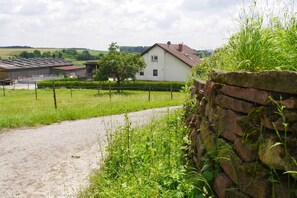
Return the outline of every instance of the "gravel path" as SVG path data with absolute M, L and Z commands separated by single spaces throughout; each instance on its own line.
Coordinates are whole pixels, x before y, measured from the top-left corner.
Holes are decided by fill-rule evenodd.
M 76 197 L 79 190 L 85 188 L 88 184 L 89 175 L 95 170 L 99 168 L 99 164 L 102 147 L 106 142 L 106 130 L 124 124 L 124 114 L 119 115 L 108 116 L 76 121 L 67 121 L 42 127 L 25 129 L 16 129 L 0 133 L 0 197 L 8 198 L 13 197 Z M 157 109 L 147 110 L 127 114 L 133 125 L 141 125 L 151 120 L 152 117 L 159 116 L 168 112 L 168 108 L 161 108 Z M 170 110 L 177 108 L 171 107 Z

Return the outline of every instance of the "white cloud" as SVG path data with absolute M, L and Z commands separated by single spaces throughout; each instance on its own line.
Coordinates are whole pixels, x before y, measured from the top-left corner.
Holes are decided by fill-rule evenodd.
M 139 45 L 148 46 L 160 41 L 164 43 L 169 40 L 173 43 L 183 42 L 193 48 L 214 48 L 219 47 L 234 30 L 234 18 L 238 16 L 239 12 L 239 8 L 242 4 L 242 0 L 157 0 L 146 1 L 140 0 L 74 0 L 70 1 L 62 0 L 1 0 L 0 5 L 0 25 L 1 29 L 0 40 L 0 45 L 30 45 L 36 47 L 83 47 L 106 50 L 111 42 L 118 42 L 119 45 Z

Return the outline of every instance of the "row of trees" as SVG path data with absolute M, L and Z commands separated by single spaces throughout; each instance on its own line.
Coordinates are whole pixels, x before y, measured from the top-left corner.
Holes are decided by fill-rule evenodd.
M 61 49 L 63 50 L 52 51 L 54 52 L 48 51 L 42 53 L 40 50 L 35 50 L 32 52 L 24 51 L 20 53 L 20 54 L 15 57 L 20 58 L 43 58 L 48 57 L 57 58 L 61 58 L 77 60 L 98 60 L 105 54 L 101 53 L 98 55 L 92 55 L 88 50 L 84 50 L 81 52 L 76 51 L 78 50 L 72 49 Z

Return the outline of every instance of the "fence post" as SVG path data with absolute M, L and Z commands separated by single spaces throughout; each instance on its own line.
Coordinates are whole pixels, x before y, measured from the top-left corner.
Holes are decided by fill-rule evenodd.
M 97 92 L 98 90 L 97 95 L 99 98 L 100 91 L 100 87 L 98 83 L 97 88 Z
M 35 82 L 35 95 L 36 101 L 38 99 L 37 92 L 37 82 Z
M 28 87 L 28 91 L 29 89 L 29 81 L 27 81 Z
M 149 103 L 151 100 L 151 86 L 149 86 L 149 90 L 148 99 Z
M 14 88 L 15 91 L 15 84 L 17 83 L 13 82 Z
M 53 87 L 53 93 L 54 103 L 55 109 L 57 109 L 57 105 L 56 96 L 55 85 L 54 81 L 52 81 Z
M 173 98 L 173 89 L 171 84 L 170 86 L 171 97 L 171 101 Z
M 70 85 L 71 97 L 72 99 L 73 95 L 72 90 L 72 85 Z
M 109 80 L 109 98 L 111 101 L 111 82 Z
M 5 96 L 5 92 L 4 81 L 2 82 L 3 90 L 3 96 Z

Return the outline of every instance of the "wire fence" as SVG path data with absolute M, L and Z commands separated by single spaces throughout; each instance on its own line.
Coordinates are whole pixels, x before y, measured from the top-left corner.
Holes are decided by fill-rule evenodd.
M 82 90 L 86 90 L 86 88 L 77 86 L 67 86 L 59 87 L 56 86 L 54 80 L 52 86 L 53 87 L 49 88 L 38 89 L 37 83 L 32 83 L 22 84 L 22 89 L 29 90 L 30 90 L 34 93 L 34 97 L 36 101 L 39 100 L 39 94 L 40 90 L 51 90 L 52 92 L 52 103 L 54 104 L 54 108 L 57 109 L 59 106 L 57 92 L 57 90 L 64 90 L 66 89 L 70 91 L 68 93 L 71 99 L 74 97 L 74 93 L 79 91 Z M 123 93 L 126 91 L 131 91 L 131 87 L 127 87 L 123 86 L 119 87 L 115 87 L 109 86 L 107 89 L 106 86 L 103 90 L 102 86 L 98 85 L 99 86 L 91 86 L 87 87 L 87 90 L 93 90 L 95 95 L 99 97 L 105 95 L 103 96 L 108 96 L 110 102 L 111 101 L 112 101 L 113 96 L 119 93 Z M 147 87 L 134 87 L 134 91 L 141 90 L 146 90 L 141 92 L 146 92 L 147 94 L 146 100 L 150 102 L 152 101 L 152 94 L 155 90 L 151 87 L 149 86 L 145 86 Z M 181 90 L 179 89 L 174 88 L 170 86 L 162 91 L 168 93 L 167 97 L 165 98 L 168 100 L 173 100 L 175 95 L 174 92 L 178 92 Z M 7 96 L 7 85 L 2 84 L 2 95 L 3 97 Z M 9 88 L 10 90 L 14 90 L 18 89 L 17 84 L 13 83 Z M 85 105 L 87 103 L 82 101 L 81 105 Z M 26 108 L 26 106 L 22 106 L 22 108 Z M 160 89 L 157 90 L 160 91 Z M 30 108 L 30 106 L 27 107 Z

